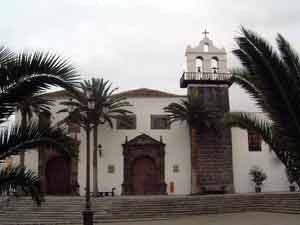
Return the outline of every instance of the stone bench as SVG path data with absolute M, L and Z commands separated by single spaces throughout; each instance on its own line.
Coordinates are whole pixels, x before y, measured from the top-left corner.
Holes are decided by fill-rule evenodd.
M 112 196 L 112 197 L 116 194 L 114 193 L 115 189 L 114 186 L 111 190 L 112 191 L 98 191 L 97 196 L 98 197 L 103 197 Z

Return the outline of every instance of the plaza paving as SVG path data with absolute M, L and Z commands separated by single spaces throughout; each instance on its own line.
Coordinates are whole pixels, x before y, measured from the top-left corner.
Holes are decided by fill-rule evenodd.
M 220 214 L 216 214 L 196 216 L 187 216 L 169 219 L 163 220 L 155 220 L 151 221 L 151 220 L 135 222 L 131 221 L 130 222 L 126 222 L 108 223 L 113 225 L 300 225 L 300 214 L 297 215 L 293 214 L 264 213 L 260 212 L 246 212 L 244 213 Z

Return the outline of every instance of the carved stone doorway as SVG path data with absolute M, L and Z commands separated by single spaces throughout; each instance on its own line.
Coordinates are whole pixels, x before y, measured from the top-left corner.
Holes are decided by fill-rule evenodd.
M 122 185 L 122 195 L 145 195 L 166 194 L 165 174 L 164 170 L 165 150 L 164 151 L 165 145 L 162 141 L 158 141 L 149 136 L 145 134 L 142 134 L 123 144 L 124 166 L 124 181 Z

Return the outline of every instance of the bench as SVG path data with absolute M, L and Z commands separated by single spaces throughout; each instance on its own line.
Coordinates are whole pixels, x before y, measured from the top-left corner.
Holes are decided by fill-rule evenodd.
M 113 187 L 111 191 L 100 191 L 97 193 L 97 197 L 101 197 L 114 196 L 115 194 L 114 195 L 115 188 Z

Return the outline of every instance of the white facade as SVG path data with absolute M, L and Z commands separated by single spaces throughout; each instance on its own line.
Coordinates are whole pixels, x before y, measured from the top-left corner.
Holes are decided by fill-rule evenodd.
M 162 137 L 163 141 L 166 145 L 165 166 L 165 181 L 167 185 L 168 194 L 190 194 L 191 184 L 191 173 L 190 144 L 189 131 L 186 123 L 174 123 L 169 130 L 154 130 L 150 128 L 150 115 L 164 114 L 163 107 L 172 102 L 177 101 L 184 97 L 149 97 L 136 97 L 127 99 L 133 106 L 129 108 L 137 117 L 136 129 L 132 130 L 120 130 L 108 127 L 99 127 L 99 142 L 103 147 L 102 156 L 98 158 L 98 175 L 99 189 L 103 191 L 109 190 L 114 186 L 116 189 L 116 194 L 121 194 L 123 178 L 123 166 L 122 144 L 124 144 L 126 136 L 129 140 L 143 133 L 144 133 L 158 140 Z M 237 193 L 253 192 L 254 186 L 249 175 L 249 171 L 252 166 L 259 166 L 265 171 L 268 177 L 263 186 L 263 191 L 288 191 L 289 185 L 286 177 L 284 165 L 280 162 L 266 144 L 262 142 L 262 151 L 256 152 L 250 152 L 248 149 L 248 138 L 247 131 L 236 128 L 232 128 L 232 144 L 233 160 L 234 188 Z M 78 136 L 81 143 L 80 148 L 78 171 L 78 182 L 80 186 L 80 194 L 83 195 L 85 186 L 86 150 L 85 152 L 86 138 L 85 133 L 82 129 Z M 25 165 L 29 168 L 36 172 L 38 171 L 38 155 L 37 151 L 33 150 L 26 153 L 25 160 Z M 52 109 L 53 114 L 52 121 L 53 123 L 57 122 L 65 116 L 62 114 L 55 114 L 62 107 L 58 104 Z M 108 173 L 108 165 L 112 165 L 116 168 L 114 173 Z M 174 193 L 170 193 L 169 182 L 174 182 Z M 173 172 L 173 165 L 179 165 L 179 172 Z M 18 157 L 15 157 L 14 163 L 17 163 Z M 57 101 L 59 103 L 62 99 L 58 98 Z

